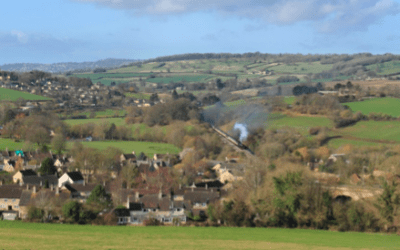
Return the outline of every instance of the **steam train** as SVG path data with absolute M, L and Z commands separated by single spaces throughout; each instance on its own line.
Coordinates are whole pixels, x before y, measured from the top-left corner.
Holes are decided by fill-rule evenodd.
M 243 150 L 246 150 L 253 154 L 251 150 L 245 145 L 243 144 L 239 141 L 233 138 L 221 130 L 216 127 L 212 125 L 212 129 L 218 133 L 218 134 L 226 139 L 237 147 Z

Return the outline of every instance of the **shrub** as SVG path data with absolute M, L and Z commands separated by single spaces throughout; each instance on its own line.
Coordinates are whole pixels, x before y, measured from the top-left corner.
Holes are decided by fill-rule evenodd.
M 145 226 L 159 226 L 164 224 L 162 223 L 158 220 L 155 218 L 151 217 L 151 218 L 144 220 L 143 223 Z
M 38 220 L 42 219 L 44 215 L 44 211 L 43 210 L 33 206 L 31 206 L 30 208 L 29 206 L 28 212 L 28 216 L 27 214 L 28 219 L 32 221 L 33 220 Z

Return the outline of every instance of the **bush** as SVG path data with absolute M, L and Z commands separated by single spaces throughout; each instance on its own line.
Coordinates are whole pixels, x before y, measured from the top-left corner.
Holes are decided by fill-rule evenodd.
M 145 226 L 159 226 L 164 224 L 162 223 L 158 220 L 155 218 L 151 218 L 144 220 L 143 223 Z
M 320 132 L 321 128 L 319 127 L 311 127 L 309 130 L 309 134 L 312 135 L 316 135 Z
M 35 220 L 40 220 L 42 219 L 44 215 L 44 211 L 43 210 L 33 206 L 31 206 L 30 208 L 29 206 L 28 212 L 28 216 L 27 214 L 28 219 L 32 221 Z
M 63 217 L 64 215 L 65 219 L 70 221 L 71 222 L 78 222 L 80 218 L 80 216 L 81 204 L 75 201 L 71 201 L 67 203 L 62 207 Z

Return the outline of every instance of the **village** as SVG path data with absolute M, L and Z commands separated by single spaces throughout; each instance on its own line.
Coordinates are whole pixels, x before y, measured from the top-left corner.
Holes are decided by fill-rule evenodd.
M 103 186 L 112 199 L 118 201 L 125 206 L 125 209 L 116 209 L 112 206 L 104 209 L 103 213 L 115 213 L 117 224 L 142 224 L 147 220 L 153 218 L 164 224 L 179 223 L 185 223 L 190 218 L 199 220 L 206 219 L 208 205 L 215 202 L 222 202 L 228 193 L 229 183 L 243 178 L 232 174 L 236 159 L 226 159 L 230 162 L 210 162 L 210 169 L 214 170 L 216 178 L 203 180 L 188 186 L 180 185 L 173 187 L 171 181 L 167 181 L 162 185 L 145 181 L 160 175 L 168 176 L 168 169 L 172 167 L 169 163 L 169 155 L 154 155 L 153 158 L 148 158 L 143 154 L 136 156 L 135 152 L 120 155 L 119 162 L 122 166 L 130 165 L 135 167 L 140 173 L 136 182 L 140 184 L 135 188 L 121 187 L 112 189 L 112 181 L 120 174 L 116 171 L 111 171 L 108 179 L 103 173 L 93 173 L 77 171 L 71 171 L 71 164 L 75 160 L 71 157 L 49 153 L 25 152 L 19 150 L 14 152 L 6 151 L 2 152 L 1 157 L 4 165 L 0 165 L 1 170 L 12 173 L 12 183 L 7 184 L 2 182 L 0 188 L 0 212 L 4 220 L 28 219 L 29 208 L 33 206 L 43 209 L 46 215 L 46 219 L 51 220 L 55 218 L 62 220 L 61 208 L 67 201 L 74 200 L 84 204 L 97 185 Z M 32 159 L 52 159 L 57 170 L 53 175 L 47 174 L 41 175 L 38 171 L 41 165 L 26 165 Z M 104 178 L 104 181 L 96 183 L 87 180 L 97 178 Z M 198 176 L 204 174 L 199 172 Z

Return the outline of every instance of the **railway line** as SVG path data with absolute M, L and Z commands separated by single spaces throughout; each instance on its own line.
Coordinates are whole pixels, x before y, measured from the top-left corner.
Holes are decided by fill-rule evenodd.
M 212 125 L 213 126 L 211 126 L 214 131 L 227 142 L 231 145 L 237 150 L 245 153 L 254 156 L 254 153 L 245 145 L 239 141 L 230 136 L 226 133 L 216 127 Z

